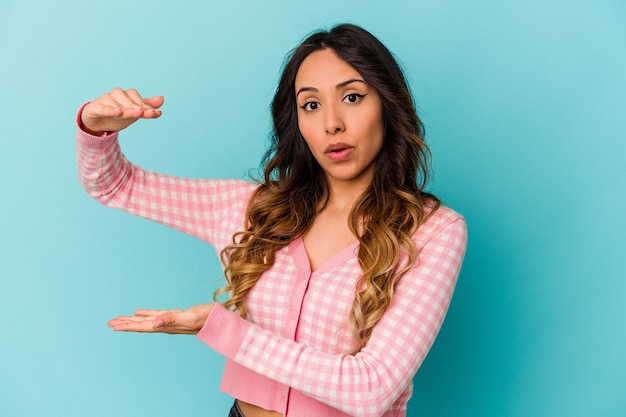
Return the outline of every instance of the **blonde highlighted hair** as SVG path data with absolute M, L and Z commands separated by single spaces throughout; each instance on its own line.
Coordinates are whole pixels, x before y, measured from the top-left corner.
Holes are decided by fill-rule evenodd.
M 297 72 L 304 59 L 313 52 L 329 48 L 359 72 L 366 82 L 378 92 L 382 101 L 384 125 L 384 143 L 377 160 L 372 183 L 354 204 L 349 221 L 351 231 L 359 240 L 358 260 L 363 273 L 355 284 L 355 297 L 348 322 L 354 339 L 353 347 L 347 354 L 356 353 L 365 346 L 375 325 L 390 305 L 397 280 L 417 261 L 418 251 L 412 239 L 417 230 L 439 206 L 439 199 L 424 191 L 429 171 L 430 153 L 424 141 L 424 128 L 419 119 L 403 73 L 389 50 L 370 33 L 355 25 L 344 24 L 327 31 L 319 31 L 306 38 L 288 57 L 272 104 L 272 114 L 274 127 L 271 146 L 263 158 L 264 178 L 250 200 L 246 216 L 247 228 L 233 235 L 233 243 L 221 252 L 228 284 L 215 292 L 214 299 L 223 293 L 229 293 L 229 299 L 221 304 L 247 318 L 246 295 L 262 274 L 274 264 L 275 253 L 306 232 L 312 224 L 318 212 L 324 208 L 328 198 L 328 185 L 323 171 L 312 155 L 298 128 L 295 82 Z

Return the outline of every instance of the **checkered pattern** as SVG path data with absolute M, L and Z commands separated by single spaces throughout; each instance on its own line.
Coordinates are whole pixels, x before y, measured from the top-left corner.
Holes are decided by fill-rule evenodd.
M 359 244 L 354 244 L 332 257 L 315 271 L 311 271 L 302 238 L 277 252 L 275 265 L 263 275 L 247 297 L 249 319 L 245 320 L 217 305 L 197 337 L 228 358 L 221 388 L 237 398 L 290 416 L 403 416 L 412 391 L 412 379 L 436 337 L 448 308 L 466 248 L 466 230 L 464 220 L 452 210 L 442 207 L 424 224 L 414 238 L 420 253 L 418 263 L 403 276 L 397 285 L 392 304 L 376 326 L 366 347 L 354 355 L 343 355 L 351 342 L 348 320 L 353 299 L 355 283 L 361 273 L 356 258 Z M 170 226 L 209 242 L 219 251 L 230 242 L 233 233 L 242 228 L 246 205 L 255 184 L 234 180 L 189 180 L 147 172 L 128 162 L 121 153 L 115 134 L 99 138 L 78 132 L 77 149 L 80 182 L 89 194 L 102 203 Z
M 244 217 L 248 195 L 256 188 L 254 184 L 238 180 L 218 180 L 210 181 L 175 177 L 149 172 L 129 163 L 122 154 L 117 139 L 117 132 L 100 139 L 79 131 L 77 137 L 77 152 L 79 181 L 88 194 L 104 205 L 123 210 L 130 213 L 171 227 L 201 239 L 221 248 L 231 242 L 233 230 L 241 230 L 244 225 Z

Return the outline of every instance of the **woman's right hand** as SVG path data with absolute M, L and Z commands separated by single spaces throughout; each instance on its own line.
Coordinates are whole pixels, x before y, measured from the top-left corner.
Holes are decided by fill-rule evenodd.
M 159 96 L 143 99 L 135 89 L 123 90 L 120 88 L 116 88 L 110 92 L 87 104 L 83 109 L 81 115 L 82 129 L 91 134 L 97 136 L 101 135 L 105 132 L 122 130 L 141 118 L 156 118 L 160 117 L 163 111 L 159 110 L 164 101 L 164 96 Z

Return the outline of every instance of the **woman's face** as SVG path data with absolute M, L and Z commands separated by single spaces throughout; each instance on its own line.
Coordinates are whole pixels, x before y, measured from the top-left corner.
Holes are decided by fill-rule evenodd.
M 351 66 L 337 56 L 332 49 L 324 49 L 310 54 L 302 63 L 297 73 L 295 81 L 295 91 L 298 108 L 298 122 L 300 131 L 313 155 L 324 171 L 331 186 L 350 183 L 366 187 L 372 180 L 376 159 L 382 147 L 384 125 L 382 113 L 382 102 L 376 90 L 367 84 L 361 75 Z

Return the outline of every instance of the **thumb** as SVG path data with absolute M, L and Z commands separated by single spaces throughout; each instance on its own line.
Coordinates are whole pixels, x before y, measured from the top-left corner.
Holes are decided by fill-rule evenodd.
M 144 99 L 144 102 L 152 107 L 156 109 L 162 106 L 165 100 L 165 96 L 154 96 L 156 97 L 152 97 Z
M 171 327 L 176 325 L 176 321 L 175 318 L 174 313 L 166 313 L 156 317 L 153 321 L 153 329 L 155 329 L 163 327 Z

